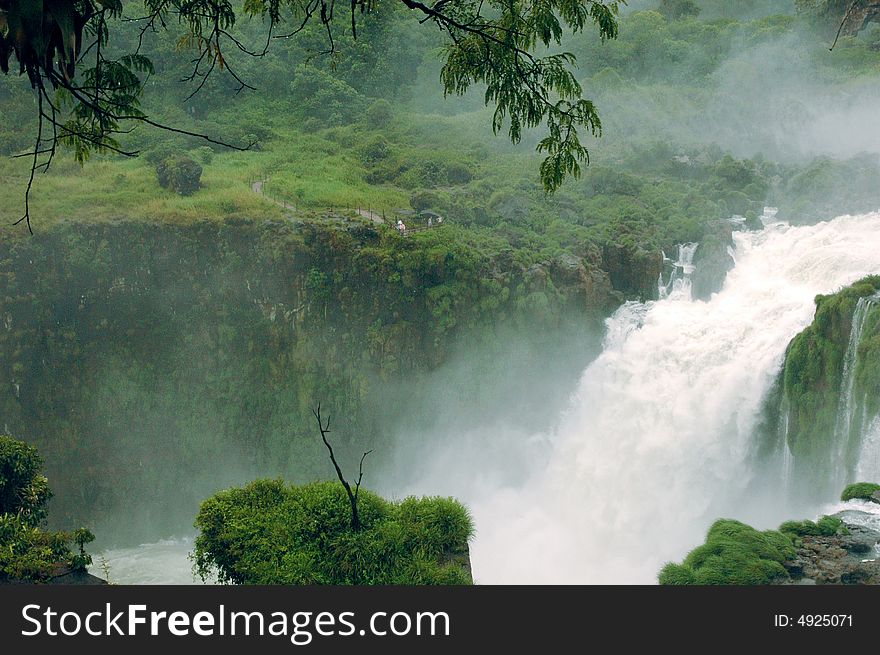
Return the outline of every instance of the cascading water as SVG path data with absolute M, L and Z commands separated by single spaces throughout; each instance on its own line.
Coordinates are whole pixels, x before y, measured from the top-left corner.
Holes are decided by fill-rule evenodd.
M 868 426 L 861 440 L 860 449 L 856 473 L 856 478 L 860 481 L 875 481 L 880 480 L 880 416 L 877 416 Z
M 569 408 L 554 431 L 515 439 L 497 434 L 446 435 L 408 471 L 419 483 L 399 485 L 396 492 L 457 495 L 472 508 L 477 530 L 471 556 L 477 583 L 653 583 L 664 562 L 679 559 L 702 539 L 711 520 L 724 515 L 768 528 L 792 517 L 777 495 L 769 495 L 754 469 L 756 420 L 779 370 L 788 342 L 812 320 L 815 295 L 830 292 L 880 270 L 880 214 L 841 218 L 807 227 L 789 227 L 765 211 L 763 232 L 735 234 L 735 264 L 722 290 L 707 301 L 692 301 L 688 288 L 694 249 L 682 247 L 663 299 L 645 303 L 627 302 L 608 320 L 603 352 L 584 372 Z M 163 543 L 106 553 L 114 582 L 192 581 L 184 545 Z M 860 477 L 880 478 L 880 419 L 875 419 L 862 442 Z M 468 449 L 494 438 L 503 441 L 501 452 L 519 460 L 467 456 Z M 512 465 L 532 472 L 525 482 L 510 475 Z
M 790 409 L 788 399 L 784 396 L 779 409 L 780 413 L 778 434 L 779 442 L 779 459 L 781 462 L 781 488 L 786 501 L 790 492 L 794 471 L 794 458 L 788 440 L 790 420 Z
M 844 217 L 805 228 L 770 222 L 762 233 L 736 233 L 736 263 L 722 290 L 706 302 L 690 300 L 687 294 L 669 293 L 664 300 L 642 304 L 627 303 L 609 320 L 604 352 L 585 371 L 559 428 L 544 437 L 548 451 L 545 463 L 526 484 L 512 488 L 451 488 L 448 475 L 443 493 L 457 493 L 472 505 L 478 531 L 473 550 L 474 569 L 480 582 L 609 583 L 652 583 L 665 560 L 677 559 L 701 540 L 711 520 L 724 515 L 770 527 L 789 517 L 778 498 L 761 497 L 753 469 L 756 421 L 764 399 L 778 373 L 788 342 L 812 320 L 815 295 L 834 291 L 880 269 L 880 213 L 856 217 Z M 484 470 L 492 463 L 483 461 L 474 464 Z
M 867 424 L 862 412 L 857 410 L 865 405 L 854 397 L 859 345 L 863 337 L 868 315 L 873 307 L 880 301 L 880 294 L 872 296 L 860 298 L 854 311 L 848 344 L 844 359 L 840 395 L 836 420 L 832 458 L 830 462 L 833 471 L 834 488 L 842 488 L 850 479 L 849 455 L 862 440 L 862 433 Z M 857 412 L 861 419 L 854 422 Z
M 664 282 L 662 272 L 658 281 L 658 295 L 659 299 L 676 298 L 691 299 L 691 276 L 695 269 L 693 262 L 694 256 L 698 246 L 697 242 L 678 245 L 678 258 L 673 262 L 663 253 L 664 263 L 671 267 L 668 280 Z

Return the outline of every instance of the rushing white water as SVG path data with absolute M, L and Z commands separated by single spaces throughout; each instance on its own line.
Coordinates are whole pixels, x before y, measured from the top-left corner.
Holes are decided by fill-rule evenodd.
M 770 525 L 786 518 L 781 503 L 757 499 L 749 466 L 756 417 L 791 338 L 812 321 L 815 294 L 828 293 L 880 269 L 880 213 L 798 227 L 772 222 L 760 233 L 736 233 L 736 263 L 722 290 L 705 303 L 677 295 L 636 307 L 627 303 L 609 320 L 605 351 L 584 373 L 570 409 L 549 441 L 547 462 L 525 485 L 515 488 L 460 490 L 473 508 L 478 532 L 472 555 L 478 582 L 613 583 L 652 583 L 664 561 L 679 558 L 699 541 L 712 518 L 725 515 Z
M 840 218 L 810 227 L 792 227 L 775 221 L 772 212 L 765 212 L 763 232 L 736 234 L 735 266 L 721 291 L 705 302 L 690 300 L 689 283 L 693 250 L 682 248 L 664 299 L 647 303 L 626 303 L 608 320 L 603 352 L 584 372 L 568 409 L 555 430 L 524 438 L 482 434 L 443 440 L 421 458 L 420 482 L 401 491 L 459 496 L 472 508 L 477 532 L 471 553 L 477 583 L 653 583 L 664 562 L 678 559 L 701 540 L 711 520 L 722 515 L 769 527 L 791 517 L 778 497 L 762 497 L 751 469 L 756 418 L 781 363 L 788 342 L 813 319 L 815 295 L 830 292 L 880 270 L 880 214 Z M 192 542 L 173 541 L 105 553 L 113 582 L 152 583 L 193 581 L 187 556 Z M 866 479 L 880 478 L 880 424 L 863 441 L 862 463 Z M 532 470 L 527 480 L 511 483 L 513 466 Z M 481 450 L 492 438 L 503 442 L 503 450 Z
M 194 584 L 202 582 L 192 575 L 192 562 L 188 559 L 193 547 L 193 540 L 189 538 L 172 538 L 134 547 L 106 550 L 94 556 L 94 562 L 90 569 L 91 574 L 106 578 L 113 584 Z
M 866 430 L 861 442 L 856 474 L 857 480 L 870 482 L 880 480 L 880 416 L 876 416 Z
M 841 385 L 834 439 L 834 451 L 831 460 L 834 478 L 834 488 L 842 488 L 849 477 L 847 463 L 853 436 L 855 430 L 861 430 L 864 419 L 854 426 L 853 421 L 860 403 L 854 396 L 859 344 L 862 339 L 868 315 L 873 307 L 878 301 L 877 295 L 860 298 L 854 311 L 848 345 L 844 357 Z
M 678 246 L 678 258 L 673 262 L 663 253 L 664 262 L 672 266 L 668 281 L 664 281 L 662 272 L 658 281 L 658 294 L 661 299 L 691 298 L 691 276 L 695 269 L 693 261 L 698 245 L 697 243 L 686 243 Z

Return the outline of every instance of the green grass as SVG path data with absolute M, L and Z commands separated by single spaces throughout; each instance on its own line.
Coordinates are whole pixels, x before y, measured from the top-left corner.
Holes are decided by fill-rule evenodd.
M 861 482 L 849 485 L 844 489 L 841 495 L 841 501 L 846 501 L 854 499 L 863 499 L 867 500 L 871 498 L 874 493 L 880 489 L 880 484 Z
M 37 176 L 31 196 L 31 217 L 34 230 L 45 230 L 60 221 L 72 220 L 96 222 L 121 219 L 187 223 L 208 218 L 234 215 L 245 216 L 255 219 L 280 217 L 283 210 L 250 191 L 248 182 L 258 169 L 255 162 L 261 153 L 224 153 L 217 156 L 210 165 L 205 166 L 202 178 L 202 189 L 192 196 L 184 197 L 164 190 L 159 186 L 154 168 L 144 159 L 95 158 L 82 168 L 65 155 L 58 157 L 49 174 Z M 28 169 L 25 160 L 0 160 L 0 174 L 6 182 L 0 189 L 0 202 L 4 208 L 1 230 L 20 216 L 23 208 Z
M 841 520 L 835 517 L 829 516 L 824 516 L 815 522 L 809 520 L 799 521 L 787 521 L 780 525 L 779 531 L 783 533 L 797 537 L 810 536 L 830 536 L 848 534 L 848 530 Z

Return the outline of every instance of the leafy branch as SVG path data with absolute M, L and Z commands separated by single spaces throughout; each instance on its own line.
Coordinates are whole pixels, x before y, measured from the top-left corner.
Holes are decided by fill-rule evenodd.
M 122 0 L 0 0 L 0 70 L 8 74 L 12 57 L 19 62 L 19 73 L 28 76 L 37 97 L 38 130 L 33 148 L 26 154 L 32 161 L 21 221 L 30 226 L 30 195 L 36 173 L 48 171 L 59 145 L 71 148 L 81 164 L 94 152 L 138 155 L 121 147 L 118 137 L 130 131 L 124 124 L 138 123 L 243 151 L 256 144 L 235 144 L 158 122 L 141 111 L 140 99 L 147 81 L 154 72 L 151 60 L 143 54 L 145 34 L 166 29 L 176 23 L 185 29 L 177 47 L 195 52 L 191 72 L 180 81 L 195 84 L 189 98 L 197 94 L 218 70 L 227 74 L 238 84 L 236 93 L 253 88 L 236 71 L 228 54 L 230 48 L 254 57 L 265 57 L 273 38 L 291 38 L 316 21 L 324 27 L 327 46 L 323 54 L 336 54 L 336 30 L 349 31 L 356 40 L 359 18 L 376 10 L 378 0 L 348 0 L 338 12 L 335 0 L 243 0 L 238 12 L 230 0 L 143 0 L 144 15 L 124 17 Z M 440 81 L 446 94 L 463 94 L 476 83 L 486 84 L 485 103 L 496 105 L 491 127 L 497 133 L 507 122 L 509 139 L 519 143 L 523 131 L 546 123 L 548 132 L 536 148 L 547 155 L 539 170 L 546 191 L 558 189 L 567 175 L 578 176 L 582 163 L 589 163 L 589 152 L 578 137 L 581 127 L 598 137 L 602 126 L 594 104 L 581 97 L 582 89 L 571 70 L 576 58 L 568 51 L 538 56 L 535 51 L 560 46 L 565 32 L 577 33 L 594 24 L 603 40 L 617 37 L 617 8 L 626 0 L 434 0 L 430 5 L 420 0 L 395 0 L 420 16 L 420 23 L 433 22 L 448 38 Z M 115 22 L 137 22 L 140 26 L 135 52 L 111 60 L 106 53 Z M 251 49 L 233 34 L 239 16 L 262 19 L 267 25 L 263 48 Z M 279 26 L 290 24 L 293 30 L 278 36 Z

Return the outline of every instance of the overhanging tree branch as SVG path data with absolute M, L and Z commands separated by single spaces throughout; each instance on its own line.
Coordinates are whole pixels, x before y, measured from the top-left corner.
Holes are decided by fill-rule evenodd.
M 48 89 L 57 95 L 51 114 L 39 110 L 38 140 L 30 154 L 37 157 L 45 150 L 43 120 L 53 127 L 52 154 L 59 143 L 73 148 L 78 161 L 84 162 L 91 152 L 124 152 L 116 141 L 122 122 L 133 121 L 242 151 L 255 145 L 237 145 L 154 120 L 141 111 L 139 100 L 153 65 L 143 53 L 145 34 L 179 23 L 186 31 L 180 45 L 194 50 L 193 69 L 185 80 L 196 84 L 189 98 L 198 93 L 218 70 L 228 74 L 238 85 L 237 92 L 253 88 L 235 70 L 225 52 L 230 45 L 237 51 L 253 57 L 264 57 L 279 25 L 290 21 L 295 28 L 284 37 L 294 36 L 315 20 L 323 27 L 328 45 L 323 54 L 336 53 L 335 29 L 350 29 L 352 38 L 357 38 L 359 17 L 375 11 L 374 0 L 348 0 L 343 23 L 336 22 L 335 0 L 246 0 L 236 12 L 231 0 L 144 0 L 145 10 L 140 18 L 124 18 L 122 0 L 0 0 L 0 70 L 7 73 L 13 56 L 43 102 L 50 99 Z M 581 163 L 589 163 L 589 153 L 578 138 L 579 127 L 599 136 L 602 126 L 593 104 L 581 97 L 581 88 L 569 67 L 576 61 L 570 53 L 535 54 L 538 48 L 560 46 L 564 31 L 580 32 L 593 23 L 603 40 L 617 37 L 617 9 L 622 0 L 437 0 L 430 5 L 422 0 L 396 0 L 426 21 L 434 23 L 448 38 L 440 81 L 446 94 L 464 94 L 473 84 L 485 84 L 485 103 L 495 105 L 492 127 L 497 132 L 506 121 L 511 141 L 520 141 L 523 131 L 546 122 L 548 133 L 536 148 L 547 155 L 539 170 L 546 190 L 554 191 L 568 175 L 578 176 Z M 112 21 L 142 21 L 134 52 L 114 60 L 107 57 Z M 267 19 L 268 27 L 262 50 L 249 48 L 232 32 L 240 15 Z M 29 224 L 28 196 L 37 166 L 35 162 L 26 195 L 25 218 Z

